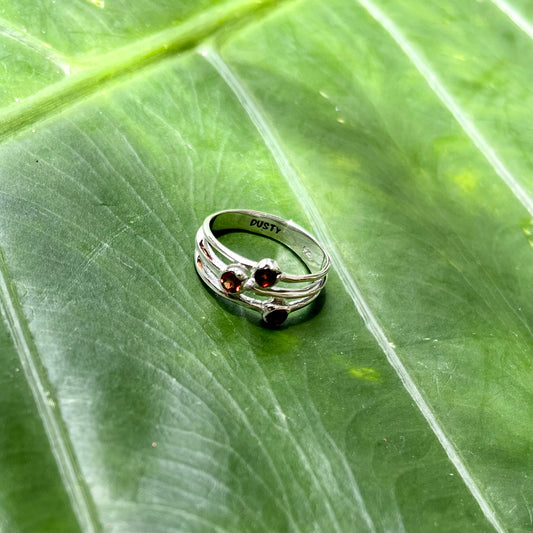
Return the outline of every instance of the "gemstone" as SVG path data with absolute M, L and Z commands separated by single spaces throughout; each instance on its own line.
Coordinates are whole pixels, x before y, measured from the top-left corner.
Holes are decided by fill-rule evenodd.
M 242 288 L 243 282 L 239 279 L 235 273 L 231 271 L 228 271 L 223 273 L 220 279 L 220 282 L 224 288 L 228 293 L 238 293 Z
M 203 265 L 201 260 L 200 257 L 197 257 L 197 260 L 196 260 L 198 268 L 201 269 L 203 268 Z
M 287 319 L 288 315 L 288 311 L 283 309 L 276 309 L 269 312 L 264 315 L 264 320 L 268 325 L 275 326 L 279 326 Z
M 260 287 L 265 288 L 270 287 L 274 285 L 278 277 L 278 272 L 274 271 L 269 268 L 260 268 L 255 271 L 254 276 L 255 281 Z

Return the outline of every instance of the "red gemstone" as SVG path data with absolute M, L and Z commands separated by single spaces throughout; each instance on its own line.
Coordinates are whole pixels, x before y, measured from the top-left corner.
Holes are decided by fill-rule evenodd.
M 220 282 L 224 288 L 228 293 L 239 293 L 242 287 L 242 282 L 237 276 L 234 272 L 229 271 L 223 273 L 220 279 Z
M 268 325 L 277 327 L 281 325 L 288 317 L 288 311 L 283 309 L 276 309 L 271 311 L 264 316 L 264 320 Z
M 268 268 L 261 268 L 256 270 L 254 274 L 254 278 L 256 282 L 260 287 L 265 288 L 270 287 L 274 285 L 278 277 L 278 273 Z
M 202 269 L 203 267 L 202 261 L 201 261 L 200 257 L 197 257 L 197 265 L 199 269 Z

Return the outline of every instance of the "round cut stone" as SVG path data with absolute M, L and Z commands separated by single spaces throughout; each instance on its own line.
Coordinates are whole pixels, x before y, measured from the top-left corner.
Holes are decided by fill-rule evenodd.
M 260 268 L 255 271 L 254 276 L 255 281 L 260 287 L 265 288 L 270 287 L 274 285 L 278 277 L 278 272 L 274 271 L 269 268 Z
M 223 273 L 220 279 L 220 282 L 224 288 L 228 293 L 237 293 L 241 290 L 243 285 L 242 280 L 239 279 L 235 273 L 231 271 L 228 271 Z
M 281 325 L 288 317 L 288 311 L 283 309 L 276 309 L 269 312 L 264 315 L 264 320 L 268 325 L 277 327 Z

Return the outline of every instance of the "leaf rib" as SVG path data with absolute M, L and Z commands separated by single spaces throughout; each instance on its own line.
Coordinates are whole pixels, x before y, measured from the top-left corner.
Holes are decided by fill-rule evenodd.
M 510 18 L 511 21 L 523 31 L 531 38 L 533 39 L 533 26 L 526 21 L 518 11 L 517 11 L 509 4 L 504 0 L 490 0 L 494 5 Z
M 12 25 L 4 19 L 0 18 L 0 34 L 18 43 L 25 48 L 26 48 L 41 56 L 46 60 L 55 65 L 63 71 L 66 76 L 70 75 L 70 65 L 68 59 L 63 55 L 52 47 L 47 43 L 40 40 Z
M 477 502 L 484 515 L 498 533 L 505 533 L 505 529 L 500 522 L 461 458 L 453 443 L 448 437 L 431 408 L 389 341 L 382 327 L 367 303 L 345 264 L 333 241 L 318 209 L 287 157 L 272 128 L 264 117 L 262 111 L 237 77 L 216 51 L 212 48 L 204 47 L 199 51 L 225 81 L 243 107 L 262 138 L 277 164 L 281 173 L 305 212 L 309 214 L 310 223 L 317 237 L 325 243 L 331 256 L 332 263 L 347 292 L 365 323 L 408 393 L 425 419 L 468 489 Z M 371 518 L 363 507 L 364 514 L 370 529 L 374 528 Z M 362 497 L 359 492 L 360 502 Z
M 335 532 L 341 532 L 342 530 L 333 509 L 331 498 L 320 476 L 315 470 L 309 457 L 309 455 L 296 437 L 290 430 L 286 420 L 282 419 L 281 423 L 291 443 L 296 451 L 301 462 L 318 490 L 322 490 L 325 495 L 324 500 L 324 504 Z M 277 412 L 281 413 L 282 409 L 272 389 L 271 384 L 257 362 L 256 367 L 261 373 L 266 383 L 265 391 L 270 397 L 272 404 Z M 256 397 L 250 390 L 245 381 L 240 380 L 240 390 L 245 390 L 263 411 L 265 419 L 271 416 L 261 403 L 257 401 Z M 375 533 L 375 529 L 370 532 Z M 226 364 L 228 363 L 223 359 Z
M 19 103 L 8 107 L 0 116 L 0 141 L 13 135 L 30 126 L 35 127 L 36 122 L 43 120 L 89 96 L 102 89 L 110 83 L 177 53 L 181 53 L 191 50 L 202 42 L 222 29 L 267 11 L 292 0 L 265 0 L 261 2 L 254 0 L 243 0 L 236 5 L 229 8 L 223 5 L 214 7 L 193 17 L 176 27 L 168 28 L 107 54 L 98 57 L 90 63 L 77 65 L 77 71 L 61 82 L 52 85 Z M 24 46 L 34 49 L 47 49 L 43 43 L 34 38 L 22 39 L 20 31 L 10 30 L 0 20 L 0 31 L 20 42 Z
M 271 129 L 267 124 L 257 105 L 246 91 L 241 83 L 216 51 L 208 47 L 203 47 L 200 51 L 201 55 L 207 60 L 225 81 L 247 113 L 278 165 L 282 174 L 306 211 L 312 213 L 312 218 L 318 218 L 313 215 L 318 214 L 317 209 L 311 203 L 308 193 L 298 180 L 295 173 Z M 375 531 L 375 526 L 367 510 L 359 488 L 356 483 L 353 488 L 357 501 L 361 507 L 361 513 L 370 531 Z M 327 243 L 328 249 L 332 249 L 332 243 L 328 234 L 323 232 L 325 237 L 323 241 Z M 300 188 L 304 191 L 303 196 Z
M 73 446 L 56 403 L 51 396 L 51 387 L 34 343 L 16 291 L 11 281 L 3 253 L 0 250 L 0 307 L 3 313 L 19 357 L 26 379 L 32 393 L 52 451 L 58 466 L 59 473 L 63 482 L 82 531 L 89 533 L 100 531 L 101 527 L 93 500 L 86 484 L 75 454 Z
M 413 46 L 389 17 L 369 0 L 357 0 L 366 10 L 383 28 L 396 43 L 423 77 L 442 103 L 449 111 L 498 175 L 502 179 L 525 208 L 533 215 L 533 200 L 521 186 L 473 123 L 461 109 L 459 105 L 435 73 Z

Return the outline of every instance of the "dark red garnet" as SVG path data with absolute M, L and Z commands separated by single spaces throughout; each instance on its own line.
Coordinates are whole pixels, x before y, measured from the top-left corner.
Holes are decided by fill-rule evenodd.
M 260 287 L 265 288 L 270 287 L 274 285 L 278 277 L 278 273 L 268 268 L 261 268 L 256 270 L 254 274 L 254 278 L 256 282 Z
M 239 293 L 242 287 L 242 282 L 237 276 L 234 272 L 229 271 L 223 273 L 220 279 L 220 282 L 224 288 L 228 293 Z
M 283 309 L 276 309 L 271 311 L 264 316 L 264 320 L 268 325 L 276 327 L 281 325 L 288 317 L 288 311 Z

